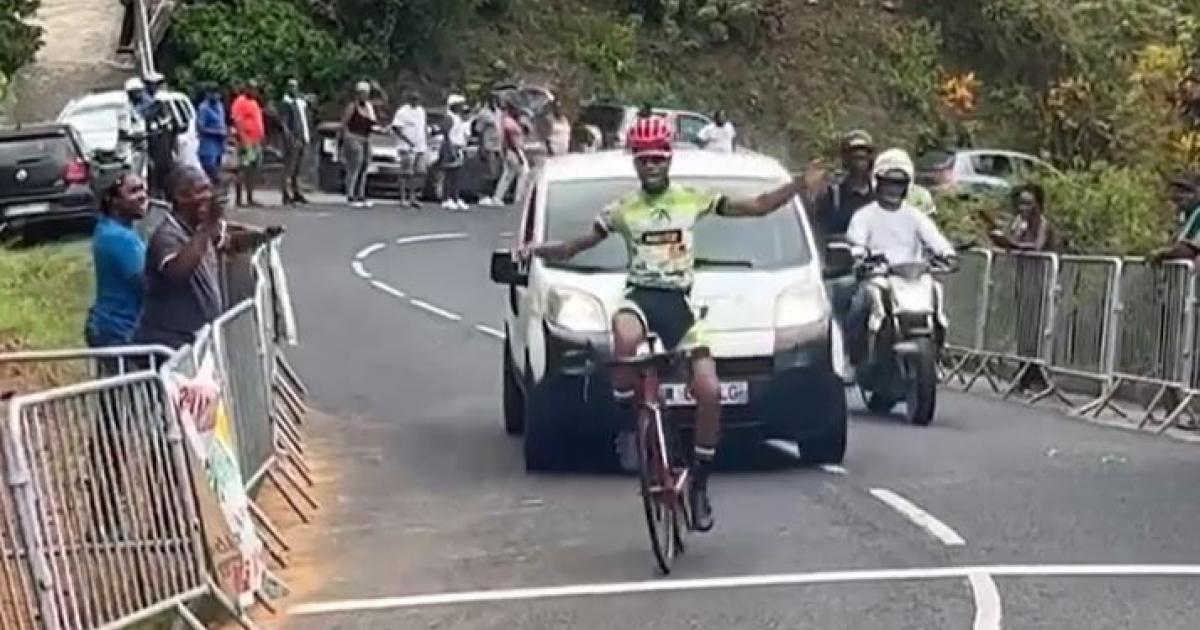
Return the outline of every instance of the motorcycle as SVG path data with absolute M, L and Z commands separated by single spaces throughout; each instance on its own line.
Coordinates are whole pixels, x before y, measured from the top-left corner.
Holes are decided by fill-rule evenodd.
M 869 411 L 889 414 L 901 400 L 905 403 L 906 417 L 911 424 L 925 426 L 933 421 L 936 406 L 938 357 L 945 341 L 948 321 L 943 310 L 941 287 L 933 278 L 957 271 L 954 259 L 934 258 L 927 262 L 890 265 L 881 255 L 868 255 L 859 263 L 858 271 L 861 281 L 866 284 L 871 300 L 867 331 L 867 356 L 857 373 L 859 387 Z

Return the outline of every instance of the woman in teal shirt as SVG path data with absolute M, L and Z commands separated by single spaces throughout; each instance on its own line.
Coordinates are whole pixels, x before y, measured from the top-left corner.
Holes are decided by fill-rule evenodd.
M 84 330 L 85 338 L 90 347 L 116 346 L 129 344 L 141 314 L 144 289 L 144 275 L 145 245 L 133 226 L 133 222 L 145 216 L 148 198 L 145 184 L 137 175 L 125 173 L 102 192 L 100 203 L 100 213 L 93 236 L 92 245 L 96 284 L 95 302 L 89 311 Z

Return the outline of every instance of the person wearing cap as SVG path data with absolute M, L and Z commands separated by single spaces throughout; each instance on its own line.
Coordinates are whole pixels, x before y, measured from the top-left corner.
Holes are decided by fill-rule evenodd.
M 341 120 L 342 125 L 341 142 L 346 164 L 346 179 L 345 184 L 348 204 L 353 208 L 367 208 L 371 206 L 366 194 L 366 187 L 370 155 L 369 137 L 378 124 L 374 105 L 371 101 L 371 84 L 365 81 L 361 81 L 356 84 L 354 97 L 344 110 Z
M 257 81 L 252 78 L 232 102 L 230 113 L 238 144 L 238 153 L 239 173 L 237 183 L 237 204 L 252 207 L 261 207 L 253 198 L 263 160 L 263 144 L 265 140 L 265 121 Z
M 840 149 L 843 172 L 833 180 L 817 198 L 814 210 L 816 227 L 824 240 L 836 239 L 845 234 L 855 213 L 861 208 L 874 201 L 872 186 L 871 171 L 875 156 L 874 143 L 869 133 L 861 130 L 853 130 L 844 135 Z
M 460 182 L 461 172 L 465 162 L 465 151 L 469 137 L 469 127 L 463 117 L 467 110 L 466 98 L 455 93 L 447 99 L 448 128 L 443 141 L 439 157 L 439 166 L 443 174 L 443 209 L 466 211 L 471 208 L 461 197 Z
M 282 203 L 286 205 L 308 203 L 299 186 L 299 173 L 305 151 L 311 141 L 311 123 L 312 109 L 307 99 L 300 91 L 299 79 L 290 78 L 287 82 L 284 96 L 280 105 L 280 121 L 283 134 L 284 150 L 284 170 L 280 182 Z
M 171 105 L 162 98 L 165 79 L 161 74 L 151 71 L 144 78 L 144 98 L 139 110 L 146 126 L 148 169 L 148 177 L 152 194 L 161 197 L 166 194 L 168 176 L 177 164 L 177 141 L 179 136 L 186 128 L 186 122 L 179 119 Z
M 118 125 L 118 136 L 131 171 L 141 177 L 146 177 L 146 124 L 141 112 L 141 106 L 146 98 L 145 85 L 139 77 L 131 77 L 124 83 L 124 89 L 127 96 L 127 106 L 119 116 Z
M 425 157 L 428 150 L 427 127 L 427 112 L 421 104 L 419 95 L 413 90 L 406 94 L 404 104 L 395 111 L 391 124 L 392 131 L 399 140 L 398 152 L 401 167 L 400 204 L 416 208 L 422 207 L 419 198 L 423 184 L 426 167 Z
M 1200 179 L 1193 175 L 1182 175 L 1170 179 L 1168 193 L 1178 215 L 1183 218 L 1182 228 L 1174 243 L 1154 251 L 1148 256 L 1148 260 L 1155 264 L 1170 260 L 1190 260 L 1200 256 Z

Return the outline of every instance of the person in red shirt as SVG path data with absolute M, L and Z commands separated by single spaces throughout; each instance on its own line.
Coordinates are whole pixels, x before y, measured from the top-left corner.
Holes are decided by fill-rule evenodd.
M 265 125 L 257 82 L 251 79 L 233 101 L 230 112 L 238 143 L 239 171 L 237 186 L 237 202 L 239 206 L 261 207 L 254 199 L 254 190 L 257 185 L 263 158 L 263 145 L 265 138 Z M 245 195 L 243 204 L 243 190 Z

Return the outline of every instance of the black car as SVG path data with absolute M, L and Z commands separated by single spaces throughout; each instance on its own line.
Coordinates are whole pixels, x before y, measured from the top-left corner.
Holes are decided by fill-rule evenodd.
M 82 147 L 82 142 L 73 128 L 65 124 L 39 124 L 0 130 L 0 234 L 24 233 L 31 227 L 52 224 L 88 226 L 94 219 L 95 198 L 90 183 L 91 167 Z

